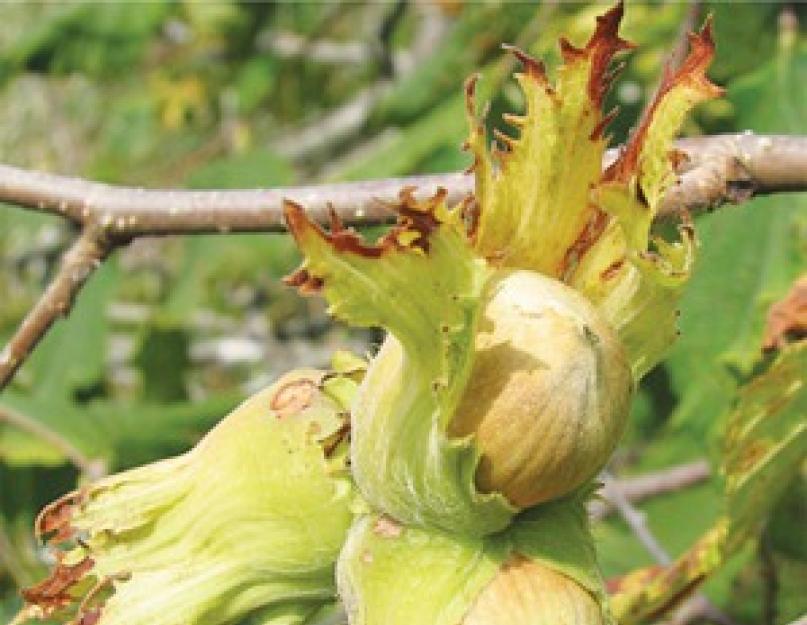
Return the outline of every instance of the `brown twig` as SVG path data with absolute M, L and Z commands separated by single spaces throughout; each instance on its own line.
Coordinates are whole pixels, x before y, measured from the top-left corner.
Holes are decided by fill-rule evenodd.
M 676 143 L 676 147 L 684 152 L 690 161 L 677 184 L 673 186 L 665 198 L 662 213 L 673 214 L 685 207 L 694 212 L 708 211 L 727 203 L 737 203 L 745 201 L 756 195 L 784 192 L 807 191 L 807 135 L 758 135 L 750 132 L 738 134 L 682 139 Z
M 61 266 L 44 293 L 26 316 L 0 355 L 0 389 L 4 388 L 33 349 L 46 333 L 56 319 L 67 314 L 76 295 L 91 274 L 101 263 L 112 249 L 112 245 L 101 229 L 90 225 L 83 231 L 63 257 Z
M 392 212 L 383 202 L 396 202 L 403 186 L 416 186 L 420 197 L 431 195 L 439 186 L 447 189 L 449 203 L 457 202 L 473 191 L 473 176 L 456 173 L 406 177 L 371 181 L 270 189 L 209 191 L 155 190 L 115 186 L 0 165 L 0 201 L 63 216 L 78 224 L 98 223 L 109 237 L 124 239 L 147 235 L 186 234 L 204 232 L 276 232 L 284 230 L 281 206 L 284 198 L 302 204 L 316 220 L 327 221 L 328 205 L 332 204 L 344 222 L 354 225 L 376 225 L 391 220 Z M 678 140 L 676 147 L 689 159 L 679 181 L 669 192 L 660 210 L 663 217 L 684 211 L 701 212 L 728 203 L 746 200 L 756 194 L 807 190 L 807 136 L 761 136 L 748 133 Z M 610 150 L 605 162 L 612 160 L 617 152 Z
M 473 189 L 472 177 L 456 174 L 418 176 L 361 182 L 272 189 L 206 191 L 156 190 L 116 186 L 0 165 L 0 201 L 27 208 L 64 216 L 78 225 L 97 224 L 113 239 L 125 240 L 140 236 L 153 235 L 241 232 L 285 232 L 282 214 L 282 200 L 286 198 L 303 205 L 312 217 L 324 223 L 328 220 L 328 205 L 332 205 L 345 222 L 354 225 L 370 225 L 383 223 L 392 219 L 393 211 L 382 203 L 397 201 L 399 190 L 406 186 L 417 186 L 420 196 L 430 196 L 441 186 L 450 190 L 450 200 L 458 201 Z
M 665 70 L 659 78 L 649 95 L 646 102 L 651 103 L 656 99 L 659 90 L 664 83 L 666 74 L 673 71 L 678 70 L 686 58 L 690 48 L 690 35 L 697 31 L 697 24 L 700 20 L 700 15 L 702 7 L 700 0 L 691 0 L 688 4 L 685 14 L 679 25 L 672 49 L 669 54 L 665 63 Z
M 679 25 L 673 48 L 668 59 L 668 66 L 672 69 L 678 69 L 681 65 L 686 57 L 689 49 L 689 34 L 697 31 L 697 24 L 701 21 L 702 3 L 700 0 L 691 0 L 688 4 L 685 14 Z

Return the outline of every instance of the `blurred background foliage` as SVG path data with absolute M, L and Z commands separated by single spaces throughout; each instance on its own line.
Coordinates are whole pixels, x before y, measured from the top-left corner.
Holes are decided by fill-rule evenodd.
M 482 72 L 481 96 L 491 102 L 490 124 L 521 104 L 501 42 L 515 43 L 552 64 L 558 62 L 557 35 L 583 41 L 602 6 L 591 3 L 466 2 L 455 0 L 376 2 L 267 3 L 153 0 L 149 2 L 8 2 L 0 10 L 0 162 L 130 185 L 212 188 L 271 186 L 449 171 L 467 166 L 469 158 L 458 149 L 466 131 L 461 83 L 474 71 Z M 0 620 L 6 621 L 19 606 L 16 590 L 42 577 L 46 558 L 30 536 L 33 517 L 42 505 L 93 473 L 120 469 L 184 450 L 242 397 L 295 365 L 323 366 L 335 347 L 370 352 L 380 336 L 346 330 L 327 319 L 321 300 L 302 300 L 278 281 L 299 260 L 288 236 L 229 235 L 139 240 L 107 262 L 84 290 L 68 320 L 58 323 L 0 399 L 0 542 Z M 736 389 L 758 365 L 765 313 L 807 265 L 807 197 L 781 194 L 699 218 L 700 258 L 682 308 L 682 337 L 668 361 L 649 375 L 640 392 L 631 426 L 612 467 L 620 475 L 640 474 L 718 453 L 721 425 Z M 804 97 L 807 80 L 807 47 L 798 26 L 807 20 L 804 4 L 628 2 L 623 33 L 639 45 L 609 99 L 623 111 L 612 127 L 613 142 L 622 142 L 657 82 L 666 54 L 681 42 L 682 26 L 714 13 L 718 54 L 711 75 L 729 90 L 725 99 L 702 106 L 685 126 L 687 135 L 744 131 L 791 133 L 807 131 Z M 786 623 L 807 610 L 805 483 L 800 477 L 789 489 L 758 547 L 748 549 L 705 588 L 709 597 L 739 623 Z M 0 338 L 6 340 L 46 283 L 72 233 L 60 220 L 0 205 Z M 672 555 L 683 551 L 710 523 L 719 509 L 719 478 L 642 503 L 651 528 Z M 608 578 L 652 562 L 625 525 L 612 516 L 596 526 L 602 561 Z

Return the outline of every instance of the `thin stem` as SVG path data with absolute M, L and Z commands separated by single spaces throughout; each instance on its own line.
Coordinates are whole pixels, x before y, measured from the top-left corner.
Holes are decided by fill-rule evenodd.
M 665 566 L 671 564 L 672 558 L 652 533 L 647 524 L 645 514 L 637 509 L 625 496 L 615 478 L 609 471 L 603 471 L 600 477 L 604 486 L 604 495 L 612 503 L 632 532 L 656 562 Z
M 18 411 L 12 409 L 7 406 L 0 406 L 0 423 L 4 422 L 18 429 L 26 432 L 44 441 L 62 453 L 81 473 L 91 478 L 100 477 L 103 473 L 103 468 L 100 463 L 93 461 L 59 433 L 49 428 L 44 424 Z
M 667 469 L 634 477 L 616 479 L 615 483 L 618 487 L 621 494 L 628 502 L 637 502 L 654 496 L 677 491 L 702 482 L 708 479 L 711 474 L 709 463 L 704 459 L 678 465 Z M 589 514 L 594 520 L 599 520 L 614 512 L 616 508 L 613 502 L 607 499 L 593 500 L 589 506 Z
M 632 504 L 625 495 L 619 482 L 609 471 L 605 469 L 600 476 L 604 486 L 604 494 L 612 503 L 632 532 L 657 563 L 666 567 L 673 563 L 671 556 L 652 532 L 647 524 L 646 515 Z M 698 593 L 687 601 L 678 611 L 672 621 L 673 625 L 684 625 L 692 620 L 690 615 L 695 613 L 706 616 L 720 625 L 736 625 L 731 619 L 711 603 L 705 595 Z

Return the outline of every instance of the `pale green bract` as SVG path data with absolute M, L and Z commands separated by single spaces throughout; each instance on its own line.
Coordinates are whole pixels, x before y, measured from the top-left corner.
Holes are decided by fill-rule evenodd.
M 353 325 L 383 327 L 390 335 L 373 361 L 352 405 L 352 468 L 357 485 L 370 505 L 406 524 L 437 527 L 470 535 L 484 535 L 504 529 L 519 506 L 541 502 L 493 487 L 479 493 L 477 468 L 481 457 L 490 466 L 496 463 L 474 429 L 463 422 L 462 434 L 451 437 L 451 425 L 460 422 L 460 400 L 494 405 L 497 389 L 513 390 L 502 380 L 485 380 L 486 388 L 475 387 L 469 375 L 478 361 L 475 341 L 492 290 L 485 287 L 507 270 L 536 272 L 583 294 L 618 343 L 599 370 L 585 370 L 581 362 L 598 362 L 601 353 L 586 359 L 569 358 L 573 386 L 592 400 L 579 402 L 588 412 L 569 416 L 565 429 L 539 419 L 553 399 L 524 396 L 524 404 L 535 408 L 518 419 L 496 414 L 494 429 L 511 432 L 513 442 L 496 440 L 496 452 L 529 442 L 518 449 L 519 457 L 540 457 L 540 479 L 552 480 L 552 465 L 582 461 L 587 449 L 598 449 L 597 458 L 584 458 L 592 470 L 553 494 L 561 497 L 595 475 L 612 452 L 627 415 L 633 384 L 659 361 L 675 337 L 675 306 L 692 264 L 695 235 L 686 223 L 680 243 L 651 236 L 651 224 L 667 188 L 674 180 L 671 140 L 687 111 L 697 102 L 720 93 L 704 76 L 714 51 L 709 25 L 691 38 L 692 50 L 679 71 L 667 73 L 654 101 L 617 160 L 603 173 L 604 131 L 609 118 L 599 110 L 610 81 L 608 67 L 613 55 L 632 46 L 616 34 L 622 14 L 621 4 L 598 18 L 596 30 L 584 48 L 560 41 L 564 61 L 553 86 L 541 63 L 516 50 L 526 70 L 518 78 L 527 104 L 526 116 L 505 118 L 521 131 L 518 139 L 496 135 L 509 149 L 489 154 L 484 124 L 475 116 L 474 80 L 468 81 L 469 149 L 474 156 L 475 197 L 452 209 L 446 208 L 442 191 L 429 201 L 416 201 L 412 188 L 402 192 L 398 225 L 373 246 L 335 220 L 327 234 L 291 201 L 286 206 L 286 221 L 306 260 L 288 282 L 307 293 L 323 292 L 334 315 Z M 604 422 L 599 446 L 588 438 L 568 446 L 568 454 L 553 456 L 553 446 L 562 447 L 548 432 L 564 437 L 600 421 Z M 516 350 L 527 368 L 552 370 L 553 363 L 539 362 L 529 344 Z M 578 329 L 591 334 L 594 347 L 613 343 L 608 333 L 590 333 L 594 323 Z M 604 384 L 607 375 L 628 366 L 629 383 Z M 518 324 L 549 314 L 539 306 L 524 310 Z
M 356 325 L 386 327 L 392 334 L 370 367 L 351 407 L 352 472 L 368 503 L 409 524 L 434 525 L 470 534 L 484 534 L 504 528 L 516 510 L 500 496 L 478 494 L 473 484 L 478 454 L 469 440 L 449 439 L 445 434 L 470 370 L 481 293 L 491 273 L 484 261 L 475 257 L 459 222 L 447 213 L 441 197 L 420 205 L 409 195 L 405 199 L 412 221 L 409 229 L 391 232 L 381 250 L 364 246 L 337 226 L 329 237 L 305 217 L 300 208 L 288 203 L 285 213 L 300 246 L 308 256 L 304 271 L 291 279 L 303 287 L 312 274 L 323 282 L 331 313 Z M 416 219 L 434 220 L 440 214 L 445 222 L 429 221 L 434 230 L 418 234 Z M 338 245 L 352 246 L 352 252 L 340 253 Z M 421 238 L 428 241 L 428 251 L 417 245 Z M 343 232 L 345 242 L 334 244 Z
M 103 625 L 211 625 L 229 623 L 254 613 L 262 625 L 312 625 L 323 609 L 336 601 L 334 563 L 353 518 L 355 494 L 345 463 L 345 447 L 329 450 L 343 426 L 344 407 L 327 393 L 328 377 L 323 372 L 304 370 L 290 373 L 241 404 L 188 453 L 102 479 L 53 503 L 40 516 L 37 529 L 52 545 L 60 548 L 57 567 L 50 579 L 24 592 L 29 614 Z M 342 377 L 341 384 L 356 384 Z

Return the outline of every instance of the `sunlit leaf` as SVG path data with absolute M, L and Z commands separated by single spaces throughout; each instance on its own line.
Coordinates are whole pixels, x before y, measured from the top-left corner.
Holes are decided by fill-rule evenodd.
M 802 342 L 784 350 L 768 370 L 742 389 L 735 408 L 728 417 L 728 427 L 724 441 L 725 454 L 722 469 L 725 480 L 724 511 L 712 527 L 694 545 L 669 567 L 656 566 L 636 571 L 622 578 L 616 587 L 612 602 L 617 620 L 623 625 L 639 623 L 665 612 L 716 572 L 748 540 L 757 534 L 780 496 L 807 457 L 807 424 L 803 421 L 807 410 L 807 383 L 803 377 L 807 367 L 807 342 Z
M 715 417 L 724 413 L 737 386 L 737 379 L 748 374 L 759 353 L 762 329 L 768 307 L 783 296 L 807 264 L 807 249 L 805 245 L 807 194 L 788 194 L 759 198 L 735 208 L 729 208 L 697 220 L 697 231 L 701 242 L 699 259 L 682 301 L 681 337 L 667 362 L 675 392 L 681 397 L 673 417 L 677 425 L 692 432 L 694 436 L 705 442 L 707 433 L 722 425 Z M 729 96 L 737 107 L 738 119 L 743 126 L 759 132 L 799 132 L 804 130 L 802 85 L 807 81 L 807 53 L 786 49 L 755 73 L 741 78 L 729 87 Z

